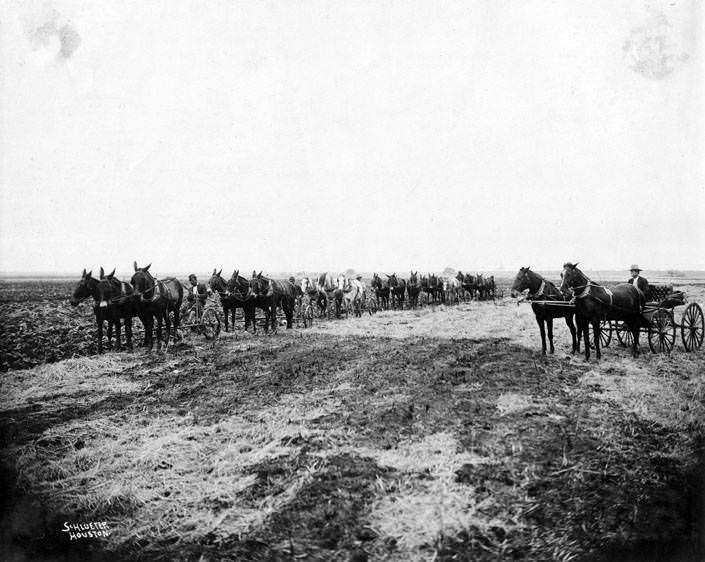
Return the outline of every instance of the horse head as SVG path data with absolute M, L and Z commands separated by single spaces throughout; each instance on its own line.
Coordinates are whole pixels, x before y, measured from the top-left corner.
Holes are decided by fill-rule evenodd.
M 209 286 L 213 292 L 217 292 L 221 295 L 229 291 L 225 279 L 221 276 L 222 270 L 218 271 L 214 268 L 211 278 L 209 280 Z
M 151 299 L 154 295 L 154 291 L 156 283 L 153 277 L 149 272 L 150 264 L 143 268 L 139 268 L 135 260 L 134 265 L 135 273 L 132 275 L 131 284 L 133 286 L 135 294 L 139 296 L 141 301 L 145 301 Z
M 70 304 L 75 307 L 83 300 L 96 294 L 95 290 L 98 281 L 92 277 L 92 271 L 88 271 L 88 273 L 84 267 L 82 274 L 82 276 L 76 287 L 70 300 Z
M 566 262 L 563 266 L 561 277 L 562 280 L 560 290 L 564 294 L 568 294 L 571 289 L 575 289 L 576 287 L 580 287 L 589 283 L 589 281 L 579 268 L 577 268 L 578 263 Z
M 103 268 L 101 266 L 100 273 L 100 278 L 96 286 L 96 300 L 100 309 L 106 309 L 113 295 L 113 287 L 111 282 L 112 274 L 110 278 L 105 276 Z
M 515 278 L 511 288 L 511 296 L 515 298 L 519 296 L 524 290 L 528 289 L 533 293 L 536 289 L 532 287 L 532 277 L 534 276 L 533 272 L 530 272 L 530 267 L 521 267 Z

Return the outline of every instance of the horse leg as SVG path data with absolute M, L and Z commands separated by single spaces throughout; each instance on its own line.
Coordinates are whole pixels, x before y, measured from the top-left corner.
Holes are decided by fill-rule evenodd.
M 126 346 L 129 351 L 132 351 L 133 347 L 132 338 L 132 316 L 128 313 L 124 315 L 125 330 Z
M 593 329 L 594 342 L 597 360 L 601 360 L 600 339 L 600 334 L 601 330 L 600 325 L 600 321 L 595 319 L 592 323 Z
M 547 348 L 546 343 L 546 334 L 545 329 L 544 322 L 543 318 L 539 318 L 539 316 L 536 316 L 536 321 L 539 327 L 542 343 L 542 354 L 546 356 L 546 350 Z
M 106 311 L 105 318 L 107 325 L 107 349 L 112 351 L 113 325 L 113 319 L 111 314 Z
M 639 353 L 639 343 L 640 327 L 639 320 L 633 324 L 628 324 L 628 326 L 633 335 L 632 354 L 634 358 L 638 357 Z
M 293 319 L 293 311 L 294 307 L 292 302 L 284 304 L 284 302 L 282 306 L 286 319 L 287 326 L 286 328 L 287 330 L 292 329 Z
M 579 329 L 582 331 L 585 349 L 585 360 L 589 362 L 590 356 L 589 328 L 589 322 L 581 317 L 578 317 Z
M 116 331 L 116 351 L 122 351 L 121 334 L 121 322 L 120 315 L 117 311 L 113 315 Z
M 548 330 L 548 337 L 550 345 L 550 354 L 554 354 L 555 351 L 553 337 L 553 318 L 549 316 L 546 320 L 546 322 Z
M 101 354 L 103 353 L 103 345 L 102 341 L 103 337 L 103 320 L 102 316 L 99 312 L 97 315 L 96 313 L 97 331 L 97 343 L 98 353 Z
M 576 329 L 573 320 L 573 316 L 572 314 L 565 317 L 566 323 L 570 331 L 572 339 L 572 349 L 571 353 L 574 354 L 579 351 L 579 341 L 576 335 Z
M 165 340 L 167 347 L 170 339 L 171 331 L 171 318 L 168 307 L 165 312 L 165 316 L 164 318 L 165 322 L 166 334 Z M 174 330 L 174 344 L 176 341 L 176 330 Z M 175 316 L 177 311 L 174 311 Z M 176 321 L 176 315 L 175 319 Z

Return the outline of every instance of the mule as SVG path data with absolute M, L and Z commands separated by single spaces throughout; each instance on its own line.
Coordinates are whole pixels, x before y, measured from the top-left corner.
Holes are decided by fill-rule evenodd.
M 597 359 L 601 359 L 600 342 L 600 322 L 604 320 L 623 321 L 633 337 L 632 356 L 637 357 L 639 352 L 638 347 L 639 334 L 643 320 L 641 316 L 641 312 L 645 299 L 644 295 L 633 285 L 626 283 L 620 284 L 610 289 L 593 282 L 575 264 L 565 263 L 561 274 L 562 280 L 560 290 L 565 293 L 572 288 L 575 294 L 574 300 L 579 331 L 584 335 L 585 361 L 590 359 L 589 327 L 592 323 L 595 351 Z
M 421 292 L 421 286 L 419 282 L 418 271 L 414 272 L 410 270 L 410 277 L 407 283 L 407 291 L 409 302 L 409 307 L 416 309 L 419 303 L 419 296 Z
M 394 310 L 398 307 L 403 310 L 406 288 L 406 280 L 397 278 L 396 273 L 391 274 L 393 275 L 386 275 L 388 279 L 391 293 L 392 307 Z
M 251 291 L 247 280 L 243 277 L 239 277 L 239 271 L 235 270 L 230 280 L 226 281 L 222 276 L 222 268 L 219 272 L 214 269 L 209 282 L 209 286 L 212 291 L 218 293 L 222 306 L 225 319 L 225 331 L 229 332 L 229 320 L 231 319 L 233 330 L 235 327 L 235 315 L 238 308 L 242 308 L 245 324 L 246 332 L 251 322 L 255 327 L 254 316 L 254 296 Z
M 132 320 L 135 316 L 139 316 L 139 306 L 132 285 L 114 278 L 115 269 L 106 276 L 101 266 L 97 291 L 99 299 L 99 307 L 107 308 L 107 313 L 116 329 L 116 349 L 121 351 L 121 321 L 124 325 L 125 331 L 126 345 L 129 350 L 133 350 L 132 339 Z
M 253 277 L 250 281 L 250 286 L 256 298 L 257 306 L 261 308 L 265 311 L 265 332 L 270 325 L 273 332 L 277 331 L 277 309 L 280 305 L 285 315 L 287 328 L 291 330 L 293 322 L 293 316 L 295 305 L 296 291 L 292 283 L 286 280 L 282 281 L 274 280 L 262 275 L 262 271 L 257 276 L 253 270 Z
M 98 285 L 100 280 L 92 277 L 92 270 L 87 272 L 84 267 L 81 279 L 75 288 L 70 301 L 71 306 L 77 307 L 83 301 L 92 297 L 94 301 L 93 310 L 97 327 L 97 349 L 99 354 L 103 352 L 103 324 L 107 322 L 107 329 L 108 349 L 112 348 L 113 319 L 106 306 L 100 306 L 101 298 L 98 292 Z
M 373 289 L 374 290 L 378 308 L 387 310 L 389 306 L 390 288 L 388 280 L 383 280 L 377 273 L 373 273 L 373 279 L 371 284 Z
M 343 275 L 339 275 L 336 281 L 338 289 L 342 291 L 343 297 L 343 309 L 346 313 L 346 315 L 353 313 L 357 317 L 361 316 L 362 293 L 361 289 L 361 285 L 356 279 L 353 284 L 353 280 L 348 279 Z
M 135 295 L 139 298 L 139 308 L 145 331 L 145 345 L 149 350 L 153 349 L 153 336 L 154 320 L 157 320 L 157 347 L 161 349 L 162 339 L 162 327 L 164 323 L 166 330 L 166 343 L 168 344 L 171 331 L 171 322 L 170 313 L 173 313 L 174 343 L 177 340 L 181 306 L 183 299 L 183 286 L 176 278 L 166 278 L 162 280 L 155 279 L 149 271 L 151 264 L 139 269 L 136 260 L 134 266 L 134 273 L 131 280 Z
M 572 354 L 580 351 L 580 335 L 576 333 L 576 328 L 574 323 L 575 309 L 568 304 L 569 298 L 560 291 L 555 285 L 527 267 L 521 267 L 516 276 L 511 288 L 511 295 L 515 298 L 528 288 L 530 300 L 555 301 L 556 305 L 541 303 L 532 303 L 532 307 L 540 332 L 542 344 L 542 354 L 546 355 L 547 350 L 546 337 L 546 328 L 548 332 L 551 355 L 555 352 L 553 337 L 553 319 L 564 318 L 572 337 Z

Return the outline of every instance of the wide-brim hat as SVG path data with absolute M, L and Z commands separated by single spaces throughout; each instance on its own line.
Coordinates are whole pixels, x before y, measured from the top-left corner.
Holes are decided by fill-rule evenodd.
M 636 264 L 632 264 L 630 268 L 630 271 L 637 271 L 639 272 L 643 270 Z

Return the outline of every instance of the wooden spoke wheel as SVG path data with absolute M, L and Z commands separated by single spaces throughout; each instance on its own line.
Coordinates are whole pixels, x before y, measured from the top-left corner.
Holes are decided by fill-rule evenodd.
M 657 309 L 653 315 L 648 330 L 648 340 L 651 351 L 655 353 L 670 353 L 674 345 L 676 337 L 676 327 L 673 318 L 672 310 L 664 309 Z
M 221 328 L 220 320 L 216 311 L 212 308 L 207 308 L 204 312 L 201 321 L 205 338 L 209 340 L 215 339 L 219 335 Z
M 703 342 L 705 330 L 705 321 L 701 307 L 696 303 L 691 303 L 686 308 L 682 316 L 681 329 L 681 334 L 683 345 L 687 351 L 693 351 L 699 349 Z
M 605 348 L 609 346 L 612 338 L 612 325 L 610 321 L 602 321 L 600 324 L 600 344 L 601 348 Z
M 629 328 L 624 322 L 618 321 L 615 325 L 615 329 L 617 336 L 619 342 L 622 347 L 631 348 L 633 344 L 634 340 L 633 336 Z

